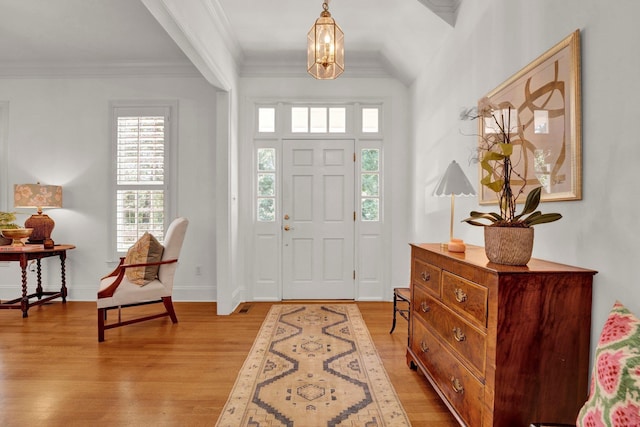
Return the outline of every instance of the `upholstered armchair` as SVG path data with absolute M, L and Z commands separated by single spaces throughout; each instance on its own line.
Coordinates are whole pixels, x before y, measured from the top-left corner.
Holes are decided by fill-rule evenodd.
M 166 316 L 170 317 L 173 323 L 178 323 L 172 301 L 172 293 L 175 273 L 178 265 L 178 260 L 188 225 L 188 220 L 184 218 L 177 218 L 169 226 L 166 232 L 163 247 L 153 237 L 149 235 L 152 246 L 155 240 L 156 249 L 157 259 L 153 261 L 140 262 L 139 258 L 131 257 L 131 248 L 127 257 L 121 258 L 120 263 L 111 273 L 101 279 L 97 297 L 98 319 L 98 342 L 104 341 L 105 330 Z M 165 311 L 155 314 L 147 315 L 123 321 L 120 313 L 122 308 L 144 305 L 154 303 L 163 303 Z M 118 320 L 107 324 L 107 311 L 118 308 Z M 126 261 L 132 259 L 137 260 L 133 263 Z M 150 248 L 147 242 L 145 249 Z

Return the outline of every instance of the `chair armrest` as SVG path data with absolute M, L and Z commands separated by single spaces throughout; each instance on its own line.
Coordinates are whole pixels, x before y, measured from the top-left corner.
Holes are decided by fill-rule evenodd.
M 118 274 L 121 267 L 124 263 L 125 257 L 120 257 L 120 260 L 118 265 L 112 272 L 105 276 L 100 279 L 102 280 L 109 277 L 115 276 Z
M 127 268 L 140 267 L 177 263 L 178 259 L 172 259 L 157 262 L 136 264 L 125 264 L 121 263 L 110 275 L 104 277 L 103 279 L 117 275 L 117 277 L 111 285 L 104 289 L 98 292 L 98 299 L 112 297 L 116 290 L 119 286 L 124 278 L 125 272 Z
M 119 266 L 119 268 L 125 270 L 128 268 L 142 267 L 169 264 L 178 262 L 178 259 L 170 259 L 172 260 L 167 260 L 155 262 L 148 263 L 130 264 L 123 264 Z

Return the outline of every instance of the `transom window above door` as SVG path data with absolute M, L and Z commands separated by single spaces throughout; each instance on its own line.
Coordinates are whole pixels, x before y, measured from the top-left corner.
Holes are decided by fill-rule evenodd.
M 376 106 L 360 106 L 361 114 L 357 121 L 350 118 L 349 109 L 343 106 L 332 107 L 322 106 L 312 106 L 286 105 L 286 111 L 288 128 L 285 132 L 293 134 L 344 134 L 349 133 L 349 129 L 356 129 L 352 126 L 356 123 L 361 126 L 356 133 L 369 134 L 380 133 L 380 108 Z M 259 106 L 257 113 L 257 129 L 259 134 L 276 133 L 279 127 L 277 122 L 278 116 L 276 106 Z
M 291 133 L 346 133 L 346 109 L 343 107 L 293 107 L 291 110 Z

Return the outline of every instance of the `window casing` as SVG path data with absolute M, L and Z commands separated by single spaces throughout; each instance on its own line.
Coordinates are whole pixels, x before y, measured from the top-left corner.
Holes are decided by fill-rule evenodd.
M 385 126 L 388 122 L 384 102 L 368 99 L 364 102 L 355 101 L 299 100 L 266 100 L 262 98 L 252 101 L 253 112 L 246 125 L 253 128 L 252 145 L 242 146 L 242 169 L 248 178 L 245 189 L 252 194 L 251 208 L 243 218 L 251 230 L 251 241 L 247 256 L 247 295 L 257 300 L 270 300 L 282 298 L 284 274 L 283 256 L 287 245 L 284 229 L 287 219 L 282 209 L 283 198 L 293 185 L 283 173 L 292 160 L 283 152 L 283 148 L 299 141 L 322 143 L 333 140 L 353 141 L 354 255 L 354 278 L 358 299 L 375 299 L 384 298 L 383 290 L 388 286 L 390 268 L 385 256 L 389 243 L 388 238 L 389 222 L 385 220 L 386 199 L 384 190 L 385 182 L 385 138 Z
M 113 123 L 113 156 L 112 203 L 113 227 L 111 231 L 113 252 L 118 256 L 122 256 L 146 231 L 163 242 L 165 228 L 171 220 L 173 187 L 172 180 L 174 167 L 171 158 L 172 148 L 175 138 L 171 128 L 171 114 L 175 107 L 171 105 L 146 106 L 130 106 L 118 105 L 112 107 Z

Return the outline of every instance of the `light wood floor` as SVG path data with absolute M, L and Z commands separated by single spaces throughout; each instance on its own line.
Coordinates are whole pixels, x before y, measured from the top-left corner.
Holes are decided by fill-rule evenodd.
M 213 426 L 224 404 L 271 303 L 247 303 L 240 307 L 249 311 L 228 316 L 215 316 L 215 303 L 175 303 L 179 322 L 175 326 L 166 318 L 106 331 L 106 342 L 97 343 L 95 302 L 69 302 L 63 305 L 60 301 L 30 309 L 28 318 L 23 319 L 19 310 L 0 310 L 0 426 Z M 458 425 L 423 376 L 406 367 L 405 357 L 407 322 L 400 317 L 394 334 L 390 334 L 392 303 L 367 302 L 357 303 L 397 393 L 414 426 L 444 427 Z M 147 311 L 159 308 L 151 306 L 135 309 Z

